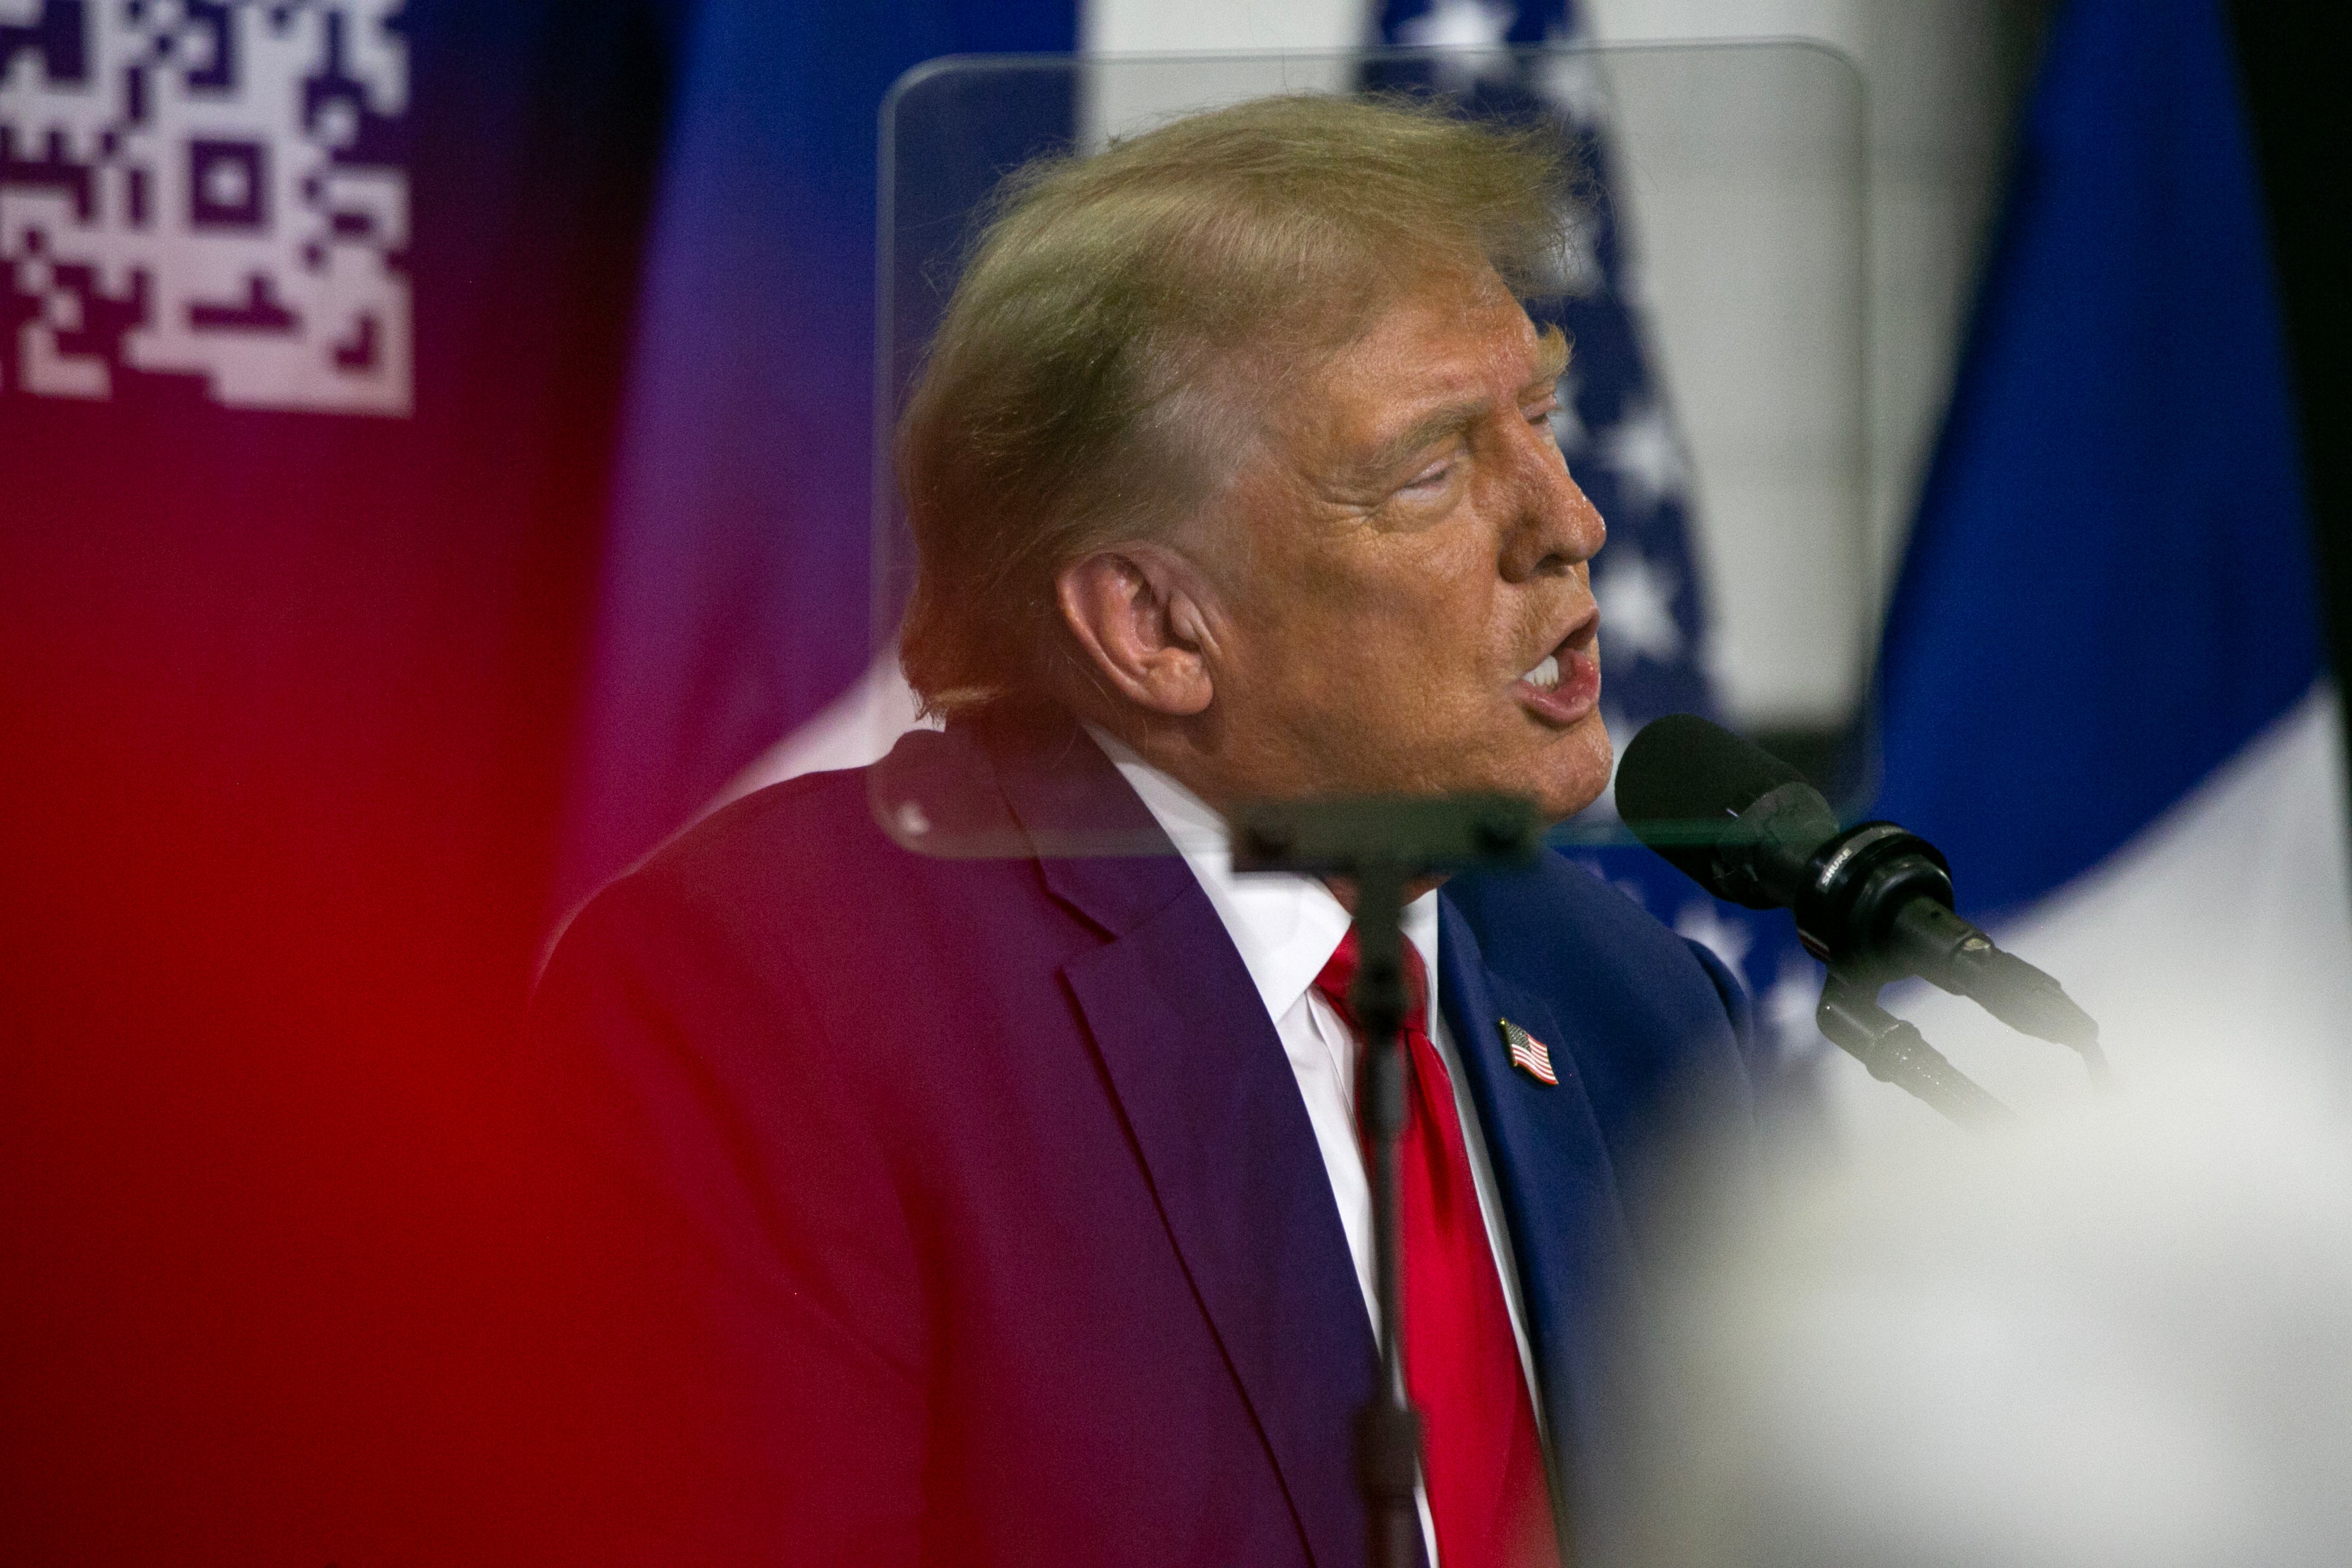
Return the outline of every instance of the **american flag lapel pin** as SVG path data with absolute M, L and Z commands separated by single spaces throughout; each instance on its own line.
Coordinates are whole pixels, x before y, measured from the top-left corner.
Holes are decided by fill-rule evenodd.
M 1532 1078 L 1548 1086 L 1557 1086 L 1559 1080 L 1552 1064 L 1549 1047 L 1509 1019 L 1500 1019 L 1499 1025 L 1508 1055 L 1513 1064 Z

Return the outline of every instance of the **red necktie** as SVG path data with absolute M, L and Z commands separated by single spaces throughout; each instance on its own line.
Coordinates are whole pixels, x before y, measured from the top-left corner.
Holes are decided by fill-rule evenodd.
M 1442 1568 L 1559 1568 L 1557 1541 L 1536 1423 L 1495 1259 L 1478 1202 L 1449 1077 L 1426 1029 L 1426 981 L 1419 954 L 1407 941 L 1402 952 L 1408 1003 L 1401 1036 L 1407 1060 L 1407 1116 L 1399 1151 L 1402 1318 L 1408 1392 L 1423 1419 L 1423 1472 Z M 1353 928 L 1315 983 L 1360 1039 L 1348 996 L 1360 960 Z

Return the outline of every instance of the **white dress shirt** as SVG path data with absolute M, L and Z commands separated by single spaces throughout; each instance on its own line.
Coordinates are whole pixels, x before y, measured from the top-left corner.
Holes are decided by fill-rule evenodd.
M 1322 880 L 1298 874 L 1233 872 L 1226 823 L 1206 802 L 1106 732 L 1088 725 L 1091 734 L 1174 843 L 1206 893 L 1255 983 L 1296 1078 L 1328 1176 L 1368 1313 L 1377 1327 L 1369 1184 L 1353 1111 L 1359 1040 L 1313 984 L 1349 929 L 1350 916 Z M 1521 1366 L 1539 1426 L 1542 1420 L 1511 1247 L 1479 1124 L 1438 994 L 1438 910 L 1433 890 L 1410 902 L 1403 912 L 1403 929 L 1430 978 L 1426 1027 L 1449 1073 L 1477 1197 L 1497 1268 Z

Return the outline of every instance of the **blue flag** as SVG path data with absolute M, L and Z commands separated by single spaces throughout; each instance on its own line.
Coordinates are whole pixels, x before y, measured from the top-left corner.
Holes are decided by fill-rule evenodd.
M 867 656 L 877 116 L 885 91 L 904 70 L 927 58 L 961 52 L 1069 51 L 1076 40 L 1076 0 L 1008 0 L 988 5 L 905 0 L 846 8 L 806 1 L 706 0 L 693 16 L 646 268 L 631 392 L 622 416 L 615 492 L 603 568 L 594 655 L 572 772 L 557 905 L 565 910 L 698 814 L 749 762 L 850 686 Z
M 2077 0 L 2057 18 L 2022 132 L 2014 184 L 1882 647 L 1885 777 L 1878 811 L 1927 836 L 1950 856 L 1960 908 L 2061 980 L 2099 1022 L 2119 1074 L 2272 1058 L 2303 1069 L 2340 1061 L 2344 1017 L 2352 1012 L 2352 884 L 2347 884 L 2341 728 L 2322 663 L 2313 554 L 2262 203 L 2225 28 L 2215 0 Z M 2080 1075 L 1947 999 L 1923 993 L 1904 1005 L 1962 1065 L 2012 1103 L 2081 1095 Z
M 2312 558 L 2279 320 L 2252 158 L 2223 22 L 2213 0 L 2078 0 L 2057 19 L 2023 132 L 2011 202 L 1885 634 L 1882 665 L 1885 778 L 1879 810 L 1931 838 L 1953 858 L 1963 911 L 2013 911 L 2095 865 L 2149 824 L 2300 699 L 2322 671 Z

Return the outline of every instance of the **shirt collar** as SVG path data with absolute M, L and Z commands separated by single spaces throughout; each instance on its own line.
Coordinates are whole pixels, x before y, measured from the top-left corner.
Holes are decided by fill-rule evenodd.
M 1351 924 L 1348 912 L 1320 879 L 1298 873 L 1234 873 L 1227 827 L 1220 814 L 1190 789 L 1100 728 L 1087 723 L 1085 728 L 1162 827 L 1192 870 L 1238 951 L 1271 1017 L 1281 1019 L 1310 988 Z M 1434 891 L 1412 900 L 1403 910 L 1403 931 L 1423 959 L 1425 973 L 1436 975 L 1438 915 Z

